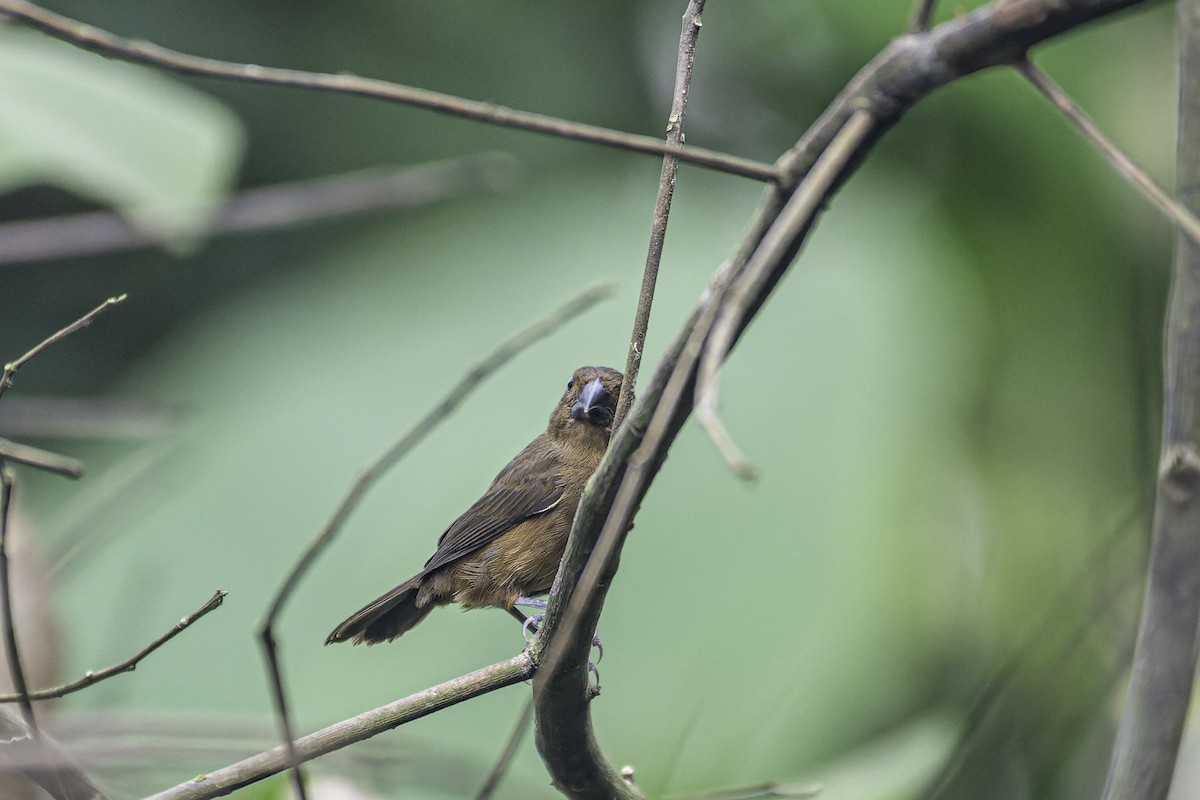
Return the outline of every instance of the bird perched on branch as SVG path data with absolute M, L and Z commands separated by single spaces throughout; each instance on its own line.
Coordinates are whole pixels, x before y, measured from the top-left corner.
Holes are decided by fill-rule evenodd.
M 596 469 L 609 443 L 616 404 L 623 378 L 621 372 L 605 367 L 582 367 L 576 370 L 551 415 L 546 432 L 538 436 L 502 469 L 482 497 L 448 527 L 438 540 L 438 548 L 419 573 L 362 608 L 333 629 L 325 644 L 346 641 L 371 644 L 394 639 L 418 624 L 436 606 L 456 602 L 468 608 L 501 607 L 523 621 L 525 616 L 515 609 L 518 600 L 549 591 L 558 568 L 585 484 Z

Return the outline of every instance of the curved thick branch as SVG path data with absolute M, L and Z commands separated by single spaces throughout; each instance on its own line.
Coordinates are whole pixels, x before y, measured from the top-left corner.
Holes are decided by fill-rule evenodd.
M 586 667 L 591 640 L 626 535 L 641 502 L 693 406 L 699 360 L 732 287 L 747 279 L 747 264 L 775 228 L 792 193 L 769 186 L 741 243 L 713 280 L 639 396 L 583 497 L 540 634 L 532 647 L 535 657 L 545 656 L 534 683 L 539 728 L 572 738 L 579 776 L 602 773 L 603 766 L 589 761 L 593 754 Z M 786 188 L 799 186 L 856 112 L 866 113 L 872 124 L 854 140 L 810 215 L 788 222 L 784 241 L 752 275 L 753 285 L 746 285 L 729 342 L 732 347 L 778 283 L 809 234 L 820 211 L 878 139 L 915 103 L 941 86 L 986 67 L 1009 63 L 1022 58 L 1030 46 L 1100 17 L 1140 4 L 1143 0 L 1010 0 L 997 2 L 923 33 L 900 36 L 862 70 L 798 143 L 778 161 Z

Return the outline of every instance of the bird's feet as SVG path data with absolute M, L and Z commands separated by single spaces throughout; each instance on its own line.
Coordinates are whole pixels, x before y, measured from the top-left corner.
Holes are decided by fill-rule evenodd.
M 514 616 L 518 616 L 518 619 L 522 620 L 524 638 L 528 642 L 532 634 L 537 632 L 537 625 L 544 618 L 544 614 L 537 614 L 527 617 L 520 612 L 513 609 Z M 516 605 L 532 608 L 545 609 L 549 603 L 545 599 L 526 597 L 522 596 L 516 601 Z M 596 661 L 602 660 L 603 654 L 603 646 L 598 634 L 594 633 L 592 639 L 592 646 L 598 650 Z
M 532 637 L 537 632 L 539 623 L 544 619 L 544 614 L 535 614 L 526 617 L 522 625 L 522 631 L 524 640 L 528 643 Z
M 514 607 L 509 612 L 522 623 L 522 634 L 527 644 L 533 635 L 537 633 L 539 625 L 544 618 L 545 614 L 526 615 Z M 596 663 L 603 658 L 603 646 L 597 634 L 593 634 L 592 644 L 597 650 L 596 662 L 588 661 L 588 670 L 595 675 L 597 689 L 600 681 Z M 545 609 L 549 602 L 543 599 L 524 597 L 520 597 L 515 604 L 527 607 Z

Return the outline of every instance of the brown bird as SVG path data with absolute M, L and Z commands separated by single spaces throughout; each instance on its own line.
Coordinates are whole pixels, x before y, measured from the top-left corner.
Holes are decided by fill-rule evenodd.
M 515 609 L 518 600 L 549 591 L 556 574 L 584 486 L 596 469 L 608 445 L 623 374 L 607 367 L 582 367 L 576 370 L 550 417 L 548 428 L 504 467 L 481 498 L 447 528 L 438 541 L 438 547 L 421 572 L 357 611 L 334 629 L 325 644 L 346 641 L 371 644 L 394 639 L 418 624 L 436 606 L 456 602 L 468 608 L 499 606 L 521 620 L 525 616 Z

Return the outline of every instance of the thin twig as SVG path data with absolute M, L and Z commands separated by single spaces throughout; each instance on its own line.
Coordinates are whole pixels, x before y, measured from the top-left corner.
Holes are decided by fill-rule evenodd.
M 3 611 L 3 624 L 7 663 L 14 687 L 17 691 L 23 719 L 33 739 L 39 738 L 40 734 L 30 699 L 18 645 L 14 619 L 13 599 L 8 552 L 14 478 L 6 464 L 0 462 L 0 605 Z
M 16 372 L 33 358 L 48 348 L 75 332 L 91 324 L 94 319 L 109 308 L 125 300 L 128 295 L 122 294 L 115 297 L 111 297 L 73 323 L 55 333 L 37 345 L 15 361 L 6 364 L 3 372 L 0 376 L 0 397 L 12 386 Z
M 296 755 L 302 763 L 361 741 L 464 701 L 529 679 L 534 674 L 534 664 L 528 653 L 524 652 L 515 657 L 443 683 L 295 740 Z M 154 795 L 147 800 L 206 800 L 228 794 L 237 789 L 279 773 L 289 767 L 289 757 L 281 745 L 234 764 L 210 772 Z
M 289 775 L 296 800 L 307 800 L 305 780 L 297 747 L 286 692 L 278 646 L 275 639 L 272 627 L 268 626 L 259 631 L 259 639 L 263 650 L 277 723 L 289 767 Z
M 423 207 L 449 199 L 500 190 L 512 184 L 516 170 L 516 160 L 506 154 L 490 153 L 400 169 L 376 169 L 249 189 L 232 196 L 218 209 L 204 232 L 206 236 L 264 231 L 355 214 L 385 210 L 398 211 Z M 163 241 L 134 227 L 125 216 L 108 210 L 0 224 L 0 264 L 29 263 L 160 246 Z
M 223 590 L 218 590 L 202 607 L 184 617 L 171 628 L 133 656 L 112 666 L 96 671 L 88 671 L 81 679 L 55 687 L 28 692 L 28 699 L 36 701 L 58 698 L 89 687 L 106 679 L 122 673 L 134 671 L 142 660 L 192 625 L 201 618 L 221 605 L 227 593 Z M 0 695 L 0 703 L 9 703 L 19 701 L 23 698 L 18 694 Z
M 667 154 L 663 159 L 647 255 L 626 362 L 623 381 L 615 412 L 613 424 L 614 431 L 621 424 L 631 403 L 640 368 L 671 207 L 678 169 L 678 158 Z M 685 142 L 685 119 L 696 46 L 701 27 L 705 0 L 691 0 L 684 14 L 679 44 L 673 95 L 667 125 L 666 143 L 679 147 Z
M 848 162 L 875 126 L 875 121 L 868 111 L 860 110 L 854 114 L 816 163 L 796 192 L 786 204 L 777 221 L 768 232 L 725 298 L 704 349 L 697 380 L 695 410 L 697 419 L 707 432 L 723 458 L 739 477 L 751 480 L 756 473 L 731 440 L 717 413 L 720 367 L 726 358 L 737 332 L 743 328 L 752 304 L 761 295 L 775 265 L 779 263 L 801 230 L 809 224 Z
M 6 461 L 23 464 L 48 472 L 71 478 L 80 478 L 84 469 L 81 461 L 41 449 L 0 438 L 0 462 Z
M 698 148 L 673 148 L 652 137 L 642 136 L 532 113 L 379 80 L 344 74 L 333 74 L 266 67 L 193 56 L 143 41 L 122 38 L 103 30 L 51 12 L 23 0 L 0 0 L 0 11 L 58 38 L 101 54 L 186 74 L 258 84 L 292 87 L 369 97 L 426 109 L 462 118 L 635 152 L 656 155 L 675 154 L 681 161 L 760 181 L 774 181 L 776 172 L 772 166 L 717 151 Z
M 519 716 L 503 748 L 478 791 L 475 795 L 474 800 L 490 800 L 505 775 L 513 760 L 521 743 L 527 734 L 533 717 L 533 699 L 532 695 L 524 702 Z
M 911 34 L 920 33 L 929 30 L 930 23 L 936 0 L 916 0 L 912 14 L 910 18 L 907 31 Z
M 258 632 L 269 675 L 282 738 L 290 749 L 294 738 L 286 692 L 280 673 L 277 644 L 273 632 L 275 622 L 300 580 L 336 535 L 373 485 L 429 433 L 451 414 L 482 381 L 530 345 L 549 334 L 612 293 L 612 284 L 596 284 L 540 319 L 509 336 L 487 356 L 470 369 L 446 395 L 394 445 L 358 477 L 330 519 L 305 550 L 283 581 L 258 628 Z M 293 758 L 295 783 L 301 783 L 298 764 Z
M 582 575 L 563 614 L 559 629 L 546 649 L 543 664 L 550 673 L 556 672 L 579 624 L 584 604 L 590 599 L 591 592 L 586 587 L 594 584 L 599 574 L 591 574 L 607 559 L 593 557 Z M 678 110 L 680 117 L 679 122 L 682 126 L 682 112 L 686 105 L 690 69 L 699 28 L 697 16 L 704 6 L 702 2 L 698 4 L 694 0 L 689 5 L 680 39 L 680 55 L 676 76 L 675 99 L 672 110 L 672 123 Z M 661 218 L 661 224 L 664 231 L 666 224 L 666 214 L 669 210 L 671 187 L 666 189 L 666 207 Z M 663 172 L 665 182 L 668 178 L 673 185 L 673 175 L 668 174 L 668 164 L 664 163 Z M 639 319 L 643 303 L 648 311 L 649 301 L 643 298 L 639 302 Z M 638 331 L 635 326 L 635 341 L 631 342 L 630 355 L 632 359 Z M 663 205 L 663 184 L 660 183 L 659 207 Z M 660 220 L 658 207 L 656 207 L 655 218 L 656 229 Z M 649 260 L 646 268 L 649 273 L 651 265 Z M 603 546 L 603 535 L 599 543 Z M 627 375 L 625 383 L 630 383 Z
M 1014 64 L 1015 68 L 1075 126 L 1121 176 L 1130 183 L 1162 214 L 1195 243 L 1200 244 L 1200 219 L 1154 182 L 1152 178 L 1106 137 L 1088 116 L 1056 83 L 1028 59 Z

